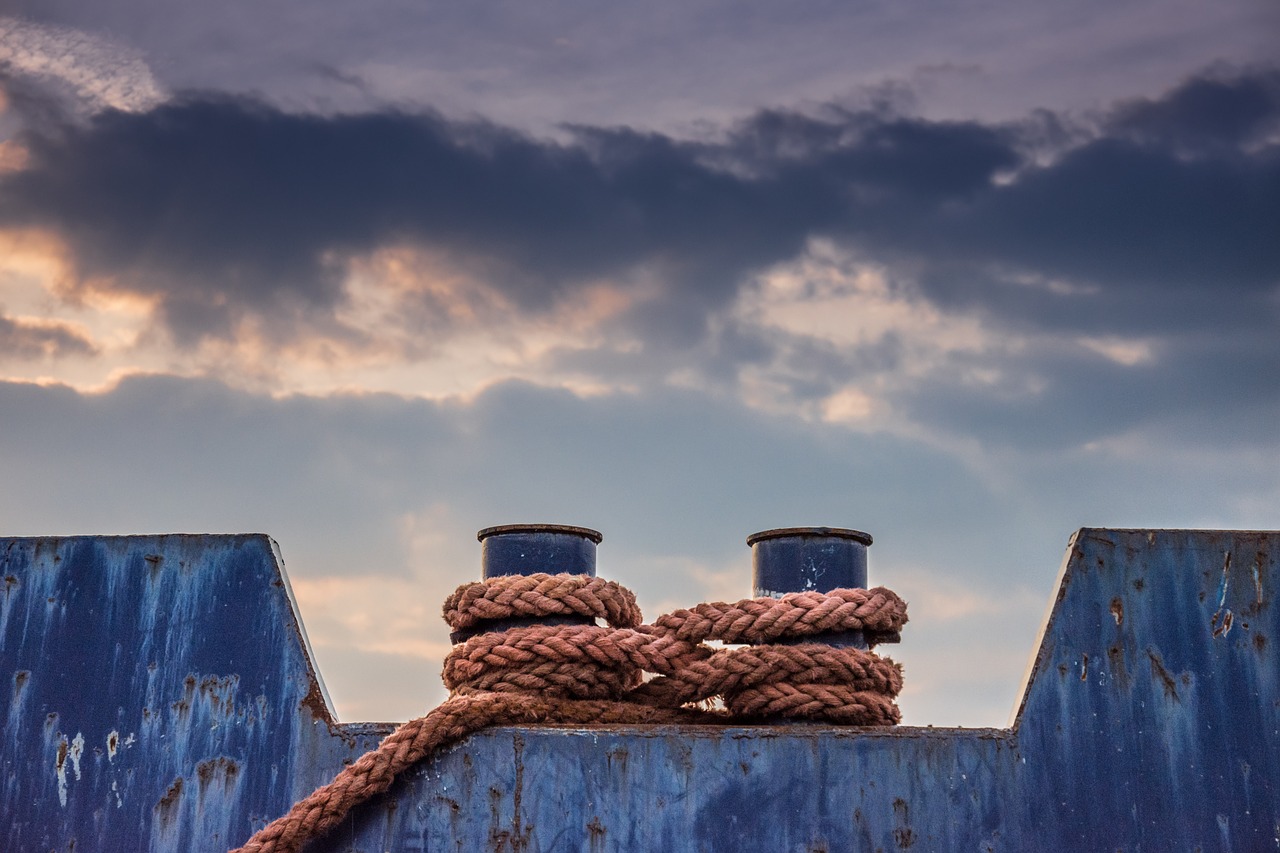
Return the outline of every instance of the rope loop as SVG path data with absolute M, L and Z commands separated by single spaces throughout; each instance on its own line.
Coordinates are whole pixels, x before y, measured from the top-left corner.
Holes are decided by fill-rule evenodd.
M 642 616 L 633 593 L 618 583 L 584 575 L 556 574 L 502 576 L 460 586 L 444 602 L 443 617 L 454 631 L 467 630 L 484 621 L 528 617 L 578 616 L 601 619 L 613 628 L 630 628 L 641 624 Z
M 444 618 L 460 639 L 446 658 L 442 675 L 451 697 L 427 715 L 400 726 L 379 745 L 258 832 L 234 853 L 297 853 L 306 842 L 335 828 L 354 807 L 389 789 L 399 774 L 439 749 L 488 726 L 550 722 L 588 724 L 721 723 L 748 720 L 801 720 L 860 726 L 892 726 L 901 720 L 895 698 L 903 687 L 901 666 L 871 651 L 822 645 L 821 634 L 863 630 L 869 644 L 899 631 L 907 621 L 906 603 L 885 588 L 793 593 L 781 597 L 707 603 L 665 614 L 646 626 L 632 593 L 617 583 L 581 575 L 539 574 L 499 577 L 461 586 L 444 601 Z M 566 617 L 605 621 L 607 626 L 557 623 Z M 724 702 L 722 711 L 708 708 L 717 696 Z M 549 624 L 517 623 L 545 617 Z M 705 642 L 752 645 L 715 647 Z
M 901 630 L 907 619 L 905 602 L 889 589 L 879 587 L 872 589 L 839 589 L 826 593 L 810 592 L 790 593 L 778 598 L 753 598 L 730 604 L 721 602 L 697 604 L 694 608 L 677 610 L 656 619 L 654 626 L 673 632 L 677 637 L 698 642 L 713 639 L 728 643 L 766 643 L 780 639 L 797 638 L 838 631 L 862 630 L 879 634 L 894 633 Z

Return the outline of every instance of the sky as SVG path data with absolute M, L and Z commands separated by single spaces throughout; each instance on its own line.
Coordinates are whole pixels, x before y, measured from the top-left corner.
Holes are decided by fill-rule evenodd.
M 1082 526 L 1275 529 L 1280 518 L 1280 6 L 1270 0 L 1071 0 L 1065 3 L 656 0 L 645 4 L 287 0 L 0 0 L 0 535 L 264 531 L 278 540 L 326 686 L 343 721 L 411 719 L 444 699 L 438 670 L 449 646 L 439 602 L 479 574 L 478 528 L 513 522 L 559 522 L 602 530 L 598 573 L 635 589 L 645 614 L 751 595 L 749 533 L 778 526 L 829 525 L 869 531 L 871 583 L 897 589 L 911 609 L 902 644 L 880 650 L 905 665 L 904 723 L 1001 727 L 1009 720 L 1071 533 Z

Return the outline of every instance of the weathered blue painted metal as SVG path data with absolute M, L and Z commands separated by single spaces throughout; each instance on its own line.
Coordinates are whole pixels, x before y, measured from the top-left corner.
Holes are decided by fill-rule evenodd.
M 274 815 L 380 737 L 359 727 L 336 727 L 314 672 L 274 543 L 264 536 L 159 536 L 0 540 L 0 575 L 6 585 L 0 607 L 0 674 L 9 686 L 0 692 L 0 711 L 6 720 L 0 762 L 0 850 L 14 851 L 218 850 L 244 838 L 249 827 Z
M 812 590 L 822 592 L 843 588 L 850 589 L 865 588 L 867 584 L 867 549 L 874 541 L 868 533 L 843 528 L 807 527 L 770 529 L 747 536 L 747 543 L 752 549 L 754 595 L 778 597 L 786 593 Z
M 548 571 L 548 566 L 554 566 L 558 572 L 596 576 L 596 545 L 602 541 L 602 535 L 593 529 L 564 525 L 540 524 L 511 524 L 486 528 L 479 531 L 477 537 L 482 544 L 482 577 L 486 579 L 506 575 L 530 575 Z
M 1013 727 L 1003 730 L 896 729 L 875 731 L 826 727 L 548 727 L 490 729 L 423 763 L 385 796 L 363 807 L 314 851 L 435 850 L 609 851 L 616 850 L 1253 850 L 1280 849 L 1280 672 L 1276 660 L 1280 533 L 1084 530 L 1072 538 L 1059 589 Z M 377 740 L 386 728 L 334 725 L 314 675 L 273 547 L 267 538 L 215 536 L 0 540 L 6 591 L 0 611 L 0 676 L 13 679 L 0 698 L 7 721 L 0 756 L 0 847 L 13 851 L 86 850 L 221 850 L 240 840 Z

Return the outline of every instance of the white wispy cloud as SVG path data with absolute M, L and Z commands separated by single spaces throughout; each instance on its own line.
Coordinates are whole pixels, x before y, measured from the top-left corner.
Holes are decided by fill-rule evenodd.
M 55 80 L 69 87 L 81 102 L 91 109 L 111 108 L 128 111 L 145 110 L 161 102 L 166 96 L 140 51 L 102 36 L 70 27 L 37 23 L 14 17 L 0 17 L 0 68 L 14 73 Z

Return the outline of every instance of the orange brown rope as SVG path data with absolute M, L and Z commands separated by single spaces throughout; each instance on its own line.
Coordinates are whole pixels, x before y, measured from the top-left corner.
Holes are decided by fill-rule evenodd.
M 462 586 L 445 601 L 444 618 L 455 631 L 473 630 L 489 621 L 516 618 L 573 616 L 604 620 L 607 625 L 530 625 L 472 635 L 447 655 L 443 676 L 451 698 L 425 716 L 402 725 L 379 745 L 258 832 L 234 853 L 291 853 L 337 826 L 354 807 L 389 789 L 398 775 L 442 747 L 488 726 L 557 723 L 706 723 L 768 718 L 800 719 L 869 726 L 894 725 L 901 718 L 894 700 L 903 685 L 900 666 L 869 651 L 810 643 L 784 644 L 827 632 L 861 630 L 870 639 L 898 632 L 907 620 L 905 603 L 887 589 L 810 592 L 727 603 L 708 603 L 666 614 L 644 626 L 633 595 L 618 584 L 582 575 L 505 576 Z M 696 706 L 722 696 L 726 711 L 709 711 Z M 739 648 L 712 648 L 707 641 L 758 644 Z M 645 672 L 658 676 L 645 683 Z

